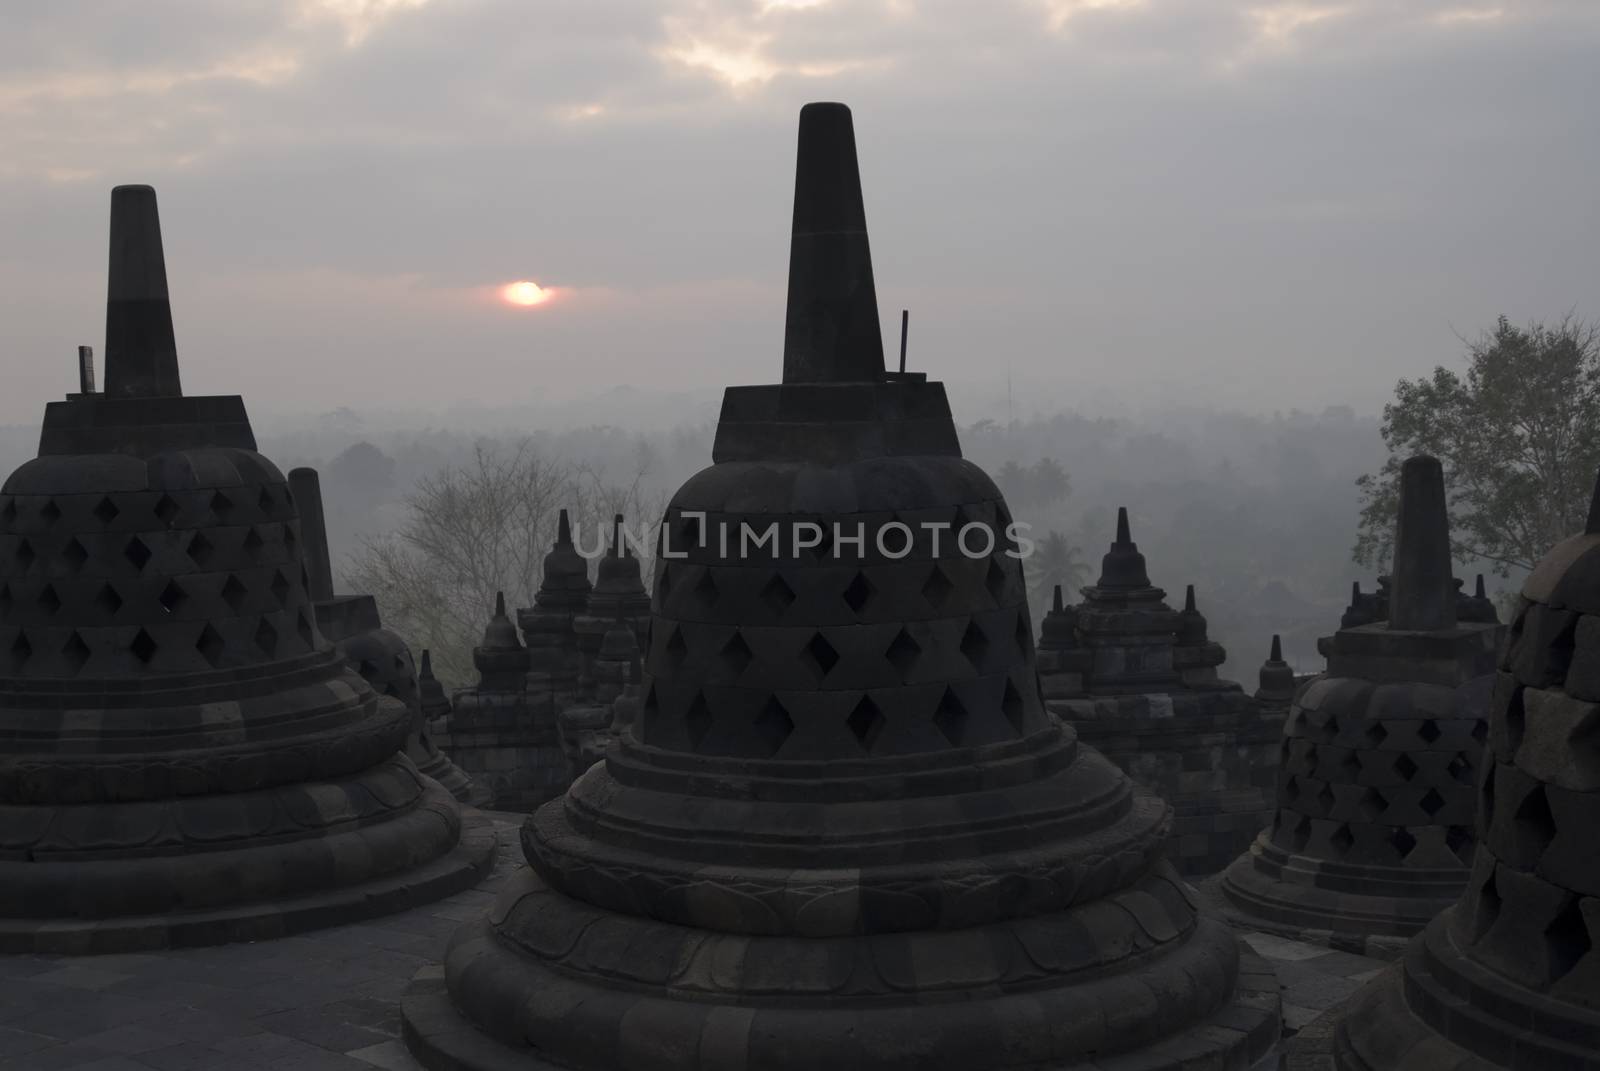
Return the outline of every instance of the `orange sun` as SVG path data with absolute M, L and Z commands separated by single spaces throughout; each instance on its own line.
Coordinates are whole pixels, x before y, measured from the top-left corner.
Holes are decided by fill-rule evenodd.
M 534 306 L 546 302 L 551 296 L 551 290 L 540 286 L 532 281 L 520 280 L 506 285 L 501 292 L 503 299 L 511 304 L 521 306 Z

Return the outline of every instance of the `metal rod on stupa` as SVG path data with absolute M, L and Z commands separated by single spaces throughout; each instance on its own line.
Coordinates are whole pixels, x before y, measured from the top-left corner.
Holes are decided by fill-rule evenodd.
M 79 393 L 83 394 L 91 394 L 95 392 L 95 373 L 93 361 L 93 348 L 88 346 L 78 346 Z
M 309 579 L 309 593 L 313 602 L 324 602 L 333 599 L 331 560 L 318 473 L 308 466 L 290 470 L 288 481 L 301 521 L 301 540 L 305 563 Z
M 909 315 L 909 309 L 902 309 L 902 316 L 899 353 L 899 373 L 904 374 L 906 370 L 906 363 Z
M 1453 628 L 1456 623 L 1456 602 L 1452 573 L 1447 510 L 1441 462 L 1434 457 L 1418 456 L 1407 459 L 1401 466 L 1398 521 L 1394 557 L 1389 627 L 1393 629 L 1432 631 Z
M 116 397 L 158 397 L 182 395 L 155 191 L 145 185 L 123 185 L 112 189 L 111 206 L 104 377 L 106 394 Z
M 851 113 L 843 103 L 814 103 L 804 106 L 800 116 L 785 335 L 783 383 L 857 382 L 881 380 L 886 372 Z

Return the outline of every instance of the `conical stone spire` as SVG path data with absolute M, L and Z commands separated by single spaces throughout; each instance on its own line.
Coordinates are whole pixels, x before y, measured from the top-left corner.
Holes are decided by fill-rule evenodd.
M 123 185 L 112 190 L 105 357 L 105 391 L 113 397 L 164 397 L 182 395 L 155 190 L 145 185 Z
M 1600 1066 L 1600 880 L 1594 836 L 1600 825 L 1600 529 L 1591 521 L 1583 532 L 1560 542 L 1536 565 L 1522 587 L 1523 608 L 1495 675 L 1484 762 L 1489 768 L 1476 782 L 1477 853 L 1463 894 L 1411 941 L 1399 963 L 1304 1030 L 1294 1042 L 1304 1067 L 1343 1071 L 1542 1071 L 1559 1068 L 1590 1070 Z
M 1258 677 L 1259 687 L 1255 695 L 1258 700 L 1286 712 L 1293 697 L 1295 686 L 1294 672 L 1283 658 L 1280 636 L 1275 633 L 1272 638 L 1269 656 L 1260 669 Z
M 1143 1071 L 1260 1063 L 1278 1031 L 1276 982 L 1221 924 L 1200 914 L 1165 855 L 1170 812 L 1048 714 L 1040 699 L 1022 567 L 1000 538 L 1011 516 L 991 478 L 961 457 L 943 387 L 913 378 L 881 379 L 851 340 L 871 300 L 815 256 L 795 254 L 791 295 L 805 295 L 837 342 L 786 347 L 785 383 L 728 390 L 711 466 L 687 480 L 667 506 L 638 720 L 605 757 L 526 823 L 521 840 L 530 865 L 510 877 L 493 912 L 456 935 L 441 982 L 419 977 L 406 1001 L 407 1037 L 427 1065 L 475 1068 L 550 1065 L 576 1071 L 907 1069 L 957 1071 L 1083 1067 L 1112 1058 Z M 797 206 L 855 197 L 854 152 L 804 134 Z M 992 554 L 970 558 L 947 533 L 976 523 L 997 534 Z M 942 541 L 917 528 L 904 556 L 877 550 L 906 543 L 895 517 L 948 525 Z M 865 235 L 837 243 L 820 222 L 809 229 L 816 248 L 865 249 Z M 771 529 L 777 543 L 740 549 L 740 532 Z M 808 302 L 790 299 L 790 327 Z
M 1390 956 L 1462 891 L 1475 850 L 1472 811 L 1496 648 L 1505 631 L 1497 623 L 1457 621 L 1441 469 L 1435 458 L 1417 457 L 1403 463 L 1394 570 L 1389 580 L 1387 625 L 1358 621 L 1340 629 L 1326 648 L 1328 671 L 1298 692 L 1287 720 L 1273 822 L 1224 873 L 1220 886 L 1236 925 Z
M 381 695 L 344 662 L 321 631 L 302 542 L 303 517 L 281 471 L 258 451 L 241 398 L 181 395 L 154 195 L 147 187 L 118 187 L 112 194 L 105 394 L 82 393 L 46 406 L 38 457 L 16 470 L 0 489 L 0 748 L 0 809 L 6 813 L 0 865 L 0 950 L 89 953 L 260 939 L 408 907 L 473 885 L 495 845 L 464 823 L 454 800 L 402 756 L 414 713 L 403 700 Z
M 800 118 L 782 381 L 789 383 L 877 381 L 885 371 L 879 318 L 850 109 L 839 103 L 815 103 L 804 106 Z
M 1103 558 L 1101 575 L 1097 585 L 1101 589 L 1119 588 L 1128 589 L 1150 588 L 1151 584 L 1147 573 L 1145 559 L 1131 538 L 1130 526 L 1126 507 L 1118 507 L 1116 538 Z
M 1446 630 L 1456 625 L 1456 597 L 1452 574 L 1447 508 L 1441 463 L 1433 457 L 1419 456 L 1407 459 L 1402 465 L 1400 479 L 1400 512 L 1396 534 L 1389 623 L 1389 628 L 1419 631 Z

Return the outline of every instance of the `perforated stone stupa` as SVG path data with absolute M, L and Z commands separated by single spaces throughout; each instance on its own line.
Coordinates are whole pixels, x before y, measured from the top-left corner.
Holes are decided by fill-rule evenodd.
M 368 594 L 335 595 L 333 590 L 331 562 L 319 477 L 314 469 L 304 467 L 291 470 L 287 481 L 301 514 L 301 539 L 318 630 L 343 654 L 346 660 L 378 694 L 400 700 L 413 712 L 405 750 L 423 775 L 438 782 L 460 801 L 481 807 L 489 802 L 489 793 L 474 782 L 434 745 L 426 720 L 417 668 L 408 645 L 399 635 L 383 626 L 375 598 Z
M 849 110 L 815 103 L 801 112 L 783 383 L 727 390 L 710 467 L 688 480 L 669 505 L 655 578 L 645 694 L 637 725 L 566 793 L 528 819 L 521 838 L 529 866 L 513 875 L 490 914 L 456 934 L 442 970 L 421 973 L 404 1001 L 406 1039 L 428 1067 L 563 1069 L 570 1071 L 773 1071 L 1249 1067 L 1266 1058 L 1279 1030 L 1276 980 L 1218 921 L 1203 915 L 1165 856 L 1171 813 L 1049 714 L 1040 700 L 1021 564 L 980 532 L 1003 533 L 1010 516 L 991 478 L 962 458 L 942 383 L 885 371 Z M 777 541 L 739 550 L 743 530 Z
M 1307 1028 L 1290 1065 L 1309 1071 L 1592 1071 L 1600 1069 L 1600 816 L 1600 489 L 1599 483 L 1584 532 L 1556 545 L 1526 580 L 1494 680 L 1487 748 L 1476 794 L 1477 851 L 1469 883 L 1459 901 L 1433 919 L 1407 947 L 1401 960 L 1348 1002 Z
M 1277 752 L 1283 717 L 1282 708 L 1262 704 L 1216 672 L 1227 652 L 1208 636 L 1206 618 L 1198 611 L 1193 585 L 1187 588 L 1184 609 L 1174 612 L 1165 601 L 1165 591 L 1151 584 L 1144 557 L 1132 539 L 1127 511 L 1119 508 L 1116 538 L 1104 558 L 1099 582 L 1083 589 L 1084 601 L 1075 607 L 1063 606 L 1059 597 L 1042 625 L 1039 668 L 1050 710 L 1074 726 L 1082 740 L 1114 760 L 1138 782 L 1174 804 L 1176 826 L 1171 847 L 1181 872 L 1197 876 L 1217 873 L 1247 847 L 1271 814 Z
M 184 396 L 181 390 L 154 190 L 124 185 L 112 191 L 104 394 L 80 393 L 46 406 L 38 457 L 10 474 L 0 495 L 0 950 L 103 952 L 257 939 L 405 908 L 476 882 L 494 844 L 487 828 L 464 824 L 455 800 L 403 756 L 412 711 L 367 685 L 316 630 L 295 502 L 279 470 L 259 453 L 241 398 Z
M 1285 728 L 1273 822 L 1226 872 L 1220 887 L 1238 924 L 1389 956 L 1462 892 L 1474 854 L 1472 810 L 1497 645 L 1505 631 L 1498 623 L 1458 621 L 1442 471 L 1438 460 L 1417 456 L 1402 465 L 1395 562 L 1389 594 L 1378 607 L 1355 599 L 1346 621 L 1367 622 L 1342 627 L 1329 644 L 1327 673 L 1297 695 Z

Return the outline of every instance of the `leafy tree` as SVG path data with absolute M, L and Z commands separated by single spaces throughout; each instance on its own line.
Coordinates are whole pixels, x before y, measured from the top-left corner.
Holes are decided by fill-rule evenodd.
M 1036 616 L 1042 616 L 1051 606 L 1053 587 L 1059 583 L 1068 602 L 1076 602 L 1075 593 L 1089 579 L 1089 566 L 1083 558 L 1081 549 L 1071 543 L 1063 533 L 1053 530 L 1035 544 L 1033 554 L 1023 561 L 1025 576 L 1027 581 L 1029 606 Z
M 1509 576 L 1512 568 L 1530 569 L 1555 542 L 1583 528 L 1600 456 L 1600 327 L 1566 317 L 1551 327 L 1535 322 L 1522 329 L 1501 316 L 1493 332 L 1467 344 L 1468 367 L 1464 376 L 1438 366 L 1431 377 L 1397 383 L 1395 401 L 1385 406 L 1382 433 L 1391 455 L 1379 472 L 1358 478 L 1363 504 L 1353 557 L 1357 563 L 1382 568 L 1390 557 L 1398 507 L 1398 475 L 1403 459 L 1422 452 L 1437 457 L 1443 465 L 1451 517 L 1451 539 L 1457 561 L 1484 558 L 1500 576 Z
M 511 448 L 479 443 L 469 463 L 444 469 L 420 480 L 405 500 L 406 518 L 396 531 L 365 539 L 341 571 L 353 589 L 375 595 L 385 622 L 417 649 L 430 648 L 436 674 L 449 685 L 467 684 L 473 677 L 471 650 L 480 640 L 497 592 L 504 591 L 509 607 L 529 606 L 541 580 L 543 559 L 555 537 L 557 512 L 567 507 L 585 553 L 597 548 L 613 514 L 623 512 L 633 533 L 660 520 L 662 504 L 643 493 L 644 471 L 635 474 L 630 484 L 608 484 L 589 469 L 544 455 L 525 439 Z M 647 585 L 654 538 L 632 549 L 641 556 Z

